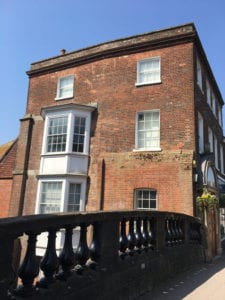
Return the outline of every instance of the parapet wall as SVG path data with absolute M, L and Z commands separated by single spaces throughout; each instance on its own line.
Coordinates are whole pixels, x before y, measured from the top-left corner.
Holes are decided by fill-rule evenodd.
M 32 299 L 87 299 L 106 300 L 134 299 L 150 290 L 160 282 L 171 276 L 193 265 L 204 261 L 204 230 L 198 219 L 182 214 L 163 212 L 139 211 L 122 211 L 118 212 L 102 212 L 29 216 L 17 218 L 0 219 L 0 299 L 22 299 L 28 297 Z M 15 238 L 21 240 L 22 235 L 25 242 L 23 246 L 25 254 L 22 258 L 22 263 L 18 271 L 12 269 L 13 247 Z M 47 230 L 48 234 L 43 258 L 36 258 L 36 242 L 39 235 Z M 57 234 L 63 235 L 62 249 L 57 248 L 56 238 Z M 78 234 L 78 244 L 74 245 L 73 240 L 74 234 Z M 21 284 L 16 284 L 18 277 Z

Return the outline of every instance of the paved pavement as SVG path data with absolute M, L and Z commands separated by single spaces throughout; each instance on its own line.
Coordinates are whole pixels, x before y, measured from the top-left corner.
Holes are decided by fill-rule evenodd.
M 225 253 L 223 252 L 222 256 L 216 258 L 210 263 L 206 263 L 196 266 L 185 272 L 181 273 L 170 279 L 165 282 L 154 289 L 150 292 L 138 298 L 138 300 L 178 300 L 182 299 L 189 300 L 225 300 Z

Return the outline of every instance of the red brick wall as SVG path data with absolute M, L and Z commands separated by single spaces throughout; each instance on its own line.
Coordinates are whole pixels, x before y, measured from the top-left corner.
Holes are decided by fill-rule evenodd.
M 10 200 L 12 188 L 12 179 L 0 179 L 0 218 L 8 217 L 9 207 Z
M 138 53 L 103 59 L 65 70 L 38 76 L 31 77 L 30 82 L 27 114 L 33 114 L 34 122 L 29 164 L 28 166 L 29 172 L 27 187 L 33 187 L 26 191 L 24 212 L 29 213 L 34 212 L 36 199 L 37 181 L 36 175 L 38 174 L 43 133 L 43 122 L 40 118 L 40 111 L 42 107 L 73 103 L 85 104 L 93 102 L 98 103 L 98 108 L 93 117 L 90 147 L 90 168 L 89 172 L 90 186 L 88 197 L 88 209 L 99 209 L 100 200 L 95 198 L 100 195 L 98 158 L 105 159 L 106 166 L 105 175 L 104 209 L 133 208 L 133 189 L 140 187 L 151 187 L 157 189 L 159 198 L 158 209 L 163 210 L 172 210 L 192 213 L 192 165 L 189 170 L 185 170 L 182 162 L 175 158 L 168 161 L 164 156 L 160 162 L 149 162 L 133 158 L 133 150 L 135 146 L 135 116 L 137 111 L 156 109 L 160 109 L 161 125 L 161 143 L 162 153 L 180 153 L 181 149 L 193 152 L 195 147 L 194 94 L 193 71 L 193 43 L 188 43 L 174 46 Z M 139 87 L 135 86 L 136 80 L 137 60 L 155 56 L 161 56 L 162 83 L 158 84 Z M 74 98 L 69 100 L 55 101 L 58 78 L 68 74 L 75 74 Z M 20 138 L 26 135 L 26 128 L 21 128 Z M 19 149 L 18 160 L 23 160 L 21 155 L 23 148 Z M 18 192 L 15 187 L 14 193 Z
M 12 189 L 12 184 L 13 172 L 15 164 L 16 155 L 17 147 L 17 141 L 15 140 L 11 145 L 0 162 L 0 218 L 4 217 L 8 217 L 9 211 L 10 201 Z
M 182 153 L 171 151 L 164 152 L 151 154 L 149 153 L 134 153 L 130 152 L 124 153 L 104 153 L 105 167 L 105 182 L 104 203 L 103 208 L 107 210 L 134 209 L 134 189 L 139 188 L 151 188 L 157 190 L 158 209 L 162 211 L 173 211 L 193 214 L 192 168 L 193 152 Z M 97 164 L 93 162 L 90 168 L 90 173 L 97 175 L 91 177 L 92 183 L 89 195 L 89 200 L 86 206 L 88 210 L 99 210 L 99 202 L 96 198 L 96 188 L 97 184 L 101 179 L 98 173 Z

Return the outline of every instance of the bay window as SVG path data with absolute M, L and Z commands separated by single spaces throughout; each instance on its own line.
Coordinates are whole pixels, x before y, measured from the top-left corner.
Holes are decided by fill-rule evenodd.
M 84 210 L 85 202 L 86 182 L 86 178 L 78 177 L 77 178 L 67 177 L 63 178 L 63 177 L 55 179 L 50 176 L 49 178 L 45 179 L 40 179 L 39 184 L 39 190 L 36 208 L 36 213 L 42 214 L 62 212 L 71 212 Z
M 65 110 L 63 111 L 46 113 L 46 122 L 42 153 L 44 154 L 59 153 L 79 153 L 88 154 L 89 148 L 90 124 L 90 111 L 74 110 Z
M 62 182 L 58 181 L 54 181 L 56 182 L 42 182 L 41 187 L 40 195 L 39 212 L 40 214 L 47 213 L 53 213 L 60 212 L 61 208 L 62 190 Z
M 88 105 L 68 104 L 66 105 L 59 105 L 52 107 L 48 107 L 42 110 L 42 115 L 45 121 L 41 160 L 40 167 L 36 209 L 36 213 L 47 213 L 80 211 L 85 209 L 85 201 L 88 166 L 89 143 L 90 139 L 91 113 L 97 105 Z
M 61 116 L 63 117 L 58 117 L 50 118 L 49 121 L 48 131 L 47 138 L 47 152 L 63 152 L 66 150 L 67 130 L 68 120 L 68 116 Z

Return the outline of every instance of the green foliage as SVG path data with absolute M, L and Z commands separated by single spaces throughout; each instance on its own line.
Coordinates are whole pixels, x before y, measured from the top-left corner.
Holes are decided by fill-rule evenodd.
M 196 204 L 198 209 L 201 211 L 205 208 L 209 209 L 218 208 L 220 203 L 219 204 L 219 199 L 212 193 L 208 192 L 207 188 L 205 187 L 204 186 L 202 195 L 197 197 L 196 200 Z

